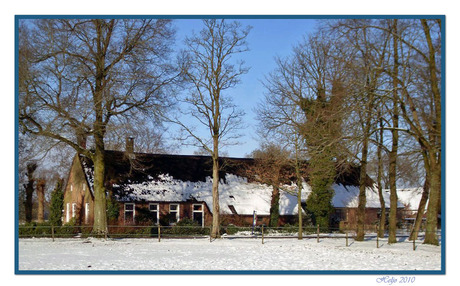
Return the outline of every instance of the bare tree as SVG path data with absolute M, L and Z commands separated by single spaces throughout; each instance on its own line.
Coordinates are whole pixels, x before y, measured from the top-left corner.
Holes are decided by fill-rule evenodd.
M 399 46 L 396 37 L 398 33 L 399 21 L 394 19 L 386 20 L 353 20 L 337 21 L 333 29 L 341 37 L 346 37 L 357 53 L 357 57 L 354 61 L 354 71 L 360 71 L 356 78 L 365 77 L 364 81 L 356 80 L 356 94 L 362 94 L 362 102 L 354 105 L 359 106 L 356 110 L 358 121 L 362 127 L 356 138 L 362 147 L 358 153 L 361 167 L 360 192 L 360 201 L 358 211 L 358 236 L 361 240 L 364 236 L 365 206 L 366 202 L 365 196 L 367 165 L 369 159 L 369 152 L 372 147 L 371 142 L 377 146 L 378 174 L 378 187 L 380 193 L 382 188 L 381 180 L 383 180 L 382 149 L 388 153 L 388 176 L 387 180 L 390 193 L 389 238 L 390 243 L 396 242 L 397 210 L 397 177 L 398 153 L 400 141 L 399 134 L 402 130 L 400 126 L 400 116 L 399 101 L 400 91 L 397 82 L 392 75 L 397 74 L 405 74 L 399 70 L 400 57 Z M 383 232 L 385 204 L 381 196 L 382 217 L 381 221 L 380 236 Z M 374 142 L 371 136 L 375 131 L 380 140 Z M 384 146 L 385 138 L 391 138 L 390 147 Z M 390 137 L 383 131 L 391 131 Z
M 437 245 L 438 241 L 436 232 L 438 223 L 438 215 L 441 210 L 441 184 L 442 178 L 441 173 L 442 111 L 441 88 L 441 57 L 442 43 L 441 38 L 442 28 L 440 19 L 413 19 L 415 20 L 398 21 L 399 30 L 395 31 L 394 27 L 375 26 L 374 28 L 383 30 L 392 36 L 400 54 L 400 72 L 390 68 L 385 71 L 394 81 L 393 86 L 397 86 L 399 93 L 398 103 L 401 117 L 408 126 L 407 130 L 402 130 L 413 136 L 420 146 L 420 153 L 423 157 L 424 167 L 429 181 L 424 184 L 424 193 L 420 204 L 424 206 L 429 186 L 429 203 L 427 211 L 427 234 L 425 238 L 425 243 Z M 401 29 L 400 24 L 404 24 L 404 30 Z
M 270 214 L 269 227 L 277 227 L 279 223 L 279 214 L 280 186 L 290 177 L 288 172 L 286 172 L 286 167 L 289 166 L 290 156 L 290 152 L 278 144 L 269 142 L 261 145 L 261 148 L 253 151 L 252 156 L 255 160 L 255 164 L 250 167 L 249 173 L 252 173 L 254 177 L 256 177 L 259 182 L 269 185 L 273 188 L 270 209 Z M 300 206 L 298 211 L 301 212 Z
M 337 165 L 341 162 L 340 150 L 343 132 L 341 131 L 344 112 L 343 103 L 346 87 L 344 61 L 337 58 L 340 51 L 338 47 L 327 35 L 317 32 L 307 38 L 294 48 L 292 56 L 284 59 L 277 59 L 277 69 L 268 75 L 264 84 L 267 90 L 267 94 L 264 100 L 258 107 L 258 116 L 264 132 L 278 134 L 281 140 L 292 147 L 296 154 L 296 169 L 300 170 L 300 161 L 308 159 L 309 163 L 308 177 L 314 193 L 309 198 L 310 202 L 307 206 L 314 217 L 315 221 L 325 227 L 328 227 L 329 215 L 332 209 L 331 201 L 333 195 L 331 187 L 335 177 Z M 298 172 L 297 177 L 299 193 L 299 206 L 302 181 L 302 174 Z
M 391 149 L 389 153 L 389 173 L 390 195 L 389 231 L 388 243 L 396 243 L 397 241 L 396 237 L 397 219 L 397 205 L 398 201 L 396 184 L 397 178 L 397 161 L 399 146 L 399 110 L 398 103 L 399 99 L 398 84 L 396 77 L 392 77 L 392 108 L 391 112 L 392 116 L 392 131 L 391 129 L 392 140 Z M 398 20 L 394 19 L 390 25 L 391 27 L 393 47 L 393 55 L 392 71 L 393 75 L 399 74 L 399 53 L 397 36 L 398 32 Z
M 378 234 L 377 232 L 378 237 L 383 238 L 385 233 L 386 219 L 386 203 L 384 199 L 383 192 L 383 186 L 382 181 L 384 168 L 383 163 L 383 158 L 382 160 L 383 155 L 384 137 L 383 120 L 381 114 L 381 110 L 379 107 L 377 116 L 378 117 L 379 127 L 380 131 L 376 132 L 377 152 L 377 185 L 379 197 L 380 207 L 381 211 L 380 212 L 380 217 L 378 229 Z
M 125 139 L 129 137 L 135 138 L 134 152 L 147 153 L 164 154 L 168 153 L 171 154 L 175 152 L 178 148 L 167 140 L 167 128 L 157 119 L 145 114 L 136 113 L 133 117 L 117 119 L 116 125 L 107 132 L 105 143 L 106 143 L 106 148 L 110 150 L 123 150 L 126 148 Z
M 390 225 L 390 242 L 395 242 L 396 213 L 397 203 L 396 186 L 398 178 L 397 161 L 401 141 L 399 137 L 401 132 L 405 132 L 413 136 L 420 146 L 419 153 L 424 157 L 425 169 L 429 177 L 429 183 L 425 184 L 425 189 L 430 186 L 430 203 L 427 213 L 427 235 L 424 243 L 438 244 L 436 230 L 440 209 L 441 187 L 441 136 L 442 130 L 440 76 L 441 72 L 440 57 L 442 46 L 441 36 L 442 28 L 440 19 L 426 20 L 422 19 L 404 20 L 386 19 L 388 20 L 362 21 L 357 25 L 349 24 L 358 21 L 343 21 L 341 27 L 347 30 L 369 31 L 369 33 L 382 33 L 382 39 L 389 37 L 390 41 L 388 52 L 388 58 L 384 64 L 380 66 L 380 70 L 384 72 L 383 78 L 387 83 L 379 84 L 379 90 L 384 92 L 381 102 L 388 104 L 387 112 L 390 118 L 385 129 L 391 132 L 391 145 L 388 149 L 389 153 L 389 186 L 391 190 Z M 350 43 L 354 43 L 360 46 L 372 44 L 366 41 L 361 44 L 357 41 L 351 39 Z M 371 46 L 373 50 L 376 46 Z M 424 204 L 424 199 L 420 202 Z
M 267 91 L 264 98 L 258 105 L 256 109 L 257 117 L 259 124 L 258 132 L 262 138 L 270 138 L 282 145 L 294 155 L 293 160 L 289 160 L 288 164 L 294 165 L 297 189 L 298 207 L 298 219 L 299 225 L 298 238 L 302 239 L 303 234 L 302 227 L 303 223 L 302 202 L 303 181 L 305 176 L 307 176 L 303 162 L 306 160 L 305 147 L 302 131 L 302 127 L 305 120 L 304 114 L 298 102 L 302 94 L 303 82 L 304 78 L 298 76 L 295 71 L 297 66 L 289 59 L 283 59 L 277 58 L 278 68 L 267 76 L 264 85 Z
M 343 145 L 342 150 L 329 158 L 347 155 L 361 166 L 358 239 L 363 236 L 364 232 L 368 163 L 377 153 L 380 178 L 390 190 L 390 242 L 396 242 L 397 184 L 404 181 L 402 176 L 406 169 L 420 175 L 418 162 L 423 158 L 424 168 L 427 175 L 421 207 L 425 205 L 430 186 L 429 223 L 426 243 L 437 244 L 436 230 L 437 216 L 440 212 L 441 184 L 441 89 L 441 20 L 349 19 L 342 20 L 326 21 L 322 28 L 323 34 L 311 37 L 310 44 L 298 48 L 299 60 L 279 61 L 279 70 L 270 75 L 268 83 L 269 97 L 265 102 L 272 103 L 262 114 L 271 124 L 270 128 L 278 128 L 290 122 L 290 112 L 295 109 L 285 108 L 297 104 L 305 113 L 299 132 L 305 134 L 309 159 L 315 154 L 324 155 L 324 147 Z M 344 134 L 336 137 L 330 135 L 322 126 L 327 126 L 328 113 L 337 113 L 342 107 L 349 110 L 342 114 L 342 127 L 336 126 Z M 333 107 L 328 107 L 333 94 L 340 90 L 346 95 Z M 412 181 L 421 181 L 415 177 L 404 175 Z M 381 200 L 382 212 L 386 203 Z M 414 149 L 414 141 L 420 146 Z M 328 164 L 318 164 L 324 168 Z M 408 134 L 414 138 L 408 140 Z
M 424 243 L 437 245 L 439 244 L 437 234 L 438 216 L 441 211 L 441 188 L 442 176 L 441 171 L 442 155 L 441 151 L 442 139 L 442 111 L 440 66 L 441 42 L 441 35 L 442 29 L 440 20 L 432 20 L 420 19 L 419 24 L 421 24 L 414 29 L 423 30 L 423 40 L 424 46 L 420 47 L 407 43 L 402 36 L 399 40 L 408 45 L 421 59 L 420 78 L 425 81 L 418 86 L 419 92 L 425 93 L 425 97 L 420 100 L 418 92 L 411 92 L 405 81 L 398 77 L 399 83 L 404 84 L 402 88 L 403 98 L 401 102 L 402 115 L 411 127 L 411 132 L 415 137 L 420 145 L 425 157 L 425 168 L 429 177 L 429 183 L 427 183 L 430 189 L 429 194 L 429 201 L 427 211 L 427 221 L 426 234 Z M 422 200 L 421 204 L 427 202 Z
M 168 56 L 174 33 L 170 26 L 170 20 L 156 19 L 42 19 L 34 21 L 24 21 L 20 23 L 19 52 L 19 115 L 21 131 L 51 138 L 57 142 L 65 143 L 81 154 L 90 158 L 94 163 L 94 223 L 93 232 L 98 233 L 107 233 L 106 194 L 104 187 L 105 166 L 104 161 L 105 146 L 104 139 L 109 129 L 115 126 L 114 118 L 129 116 L 138 111 L 158 112 L 168 105 L 168 98 L 164 92 L 166 86 L 173 81 L 173 69 L 169 63 Z M 92 149 L 85 148 L 86 137 L 92 137 L 94 144 Z
M 218 190 L 219 178 L 219 155 L 220 147 L 224 144 L 228 144 L 239 135 L 235 132 L 241 127 L 241 120 L 244 113 L 233 104 L 231 98 L 226 92 L 239 83 L 241 76 L 248 72 L 248 68 L 244 67 L 244 62 L 233 62 L 235 56 L 248 50 L 246 40 L 251 27 L 242 28 L 241 23 L 215 19 L 203 19 L 204 29 L 185 40 L 186 49 L 182 54 L 182 68 L 185 79 L 189 84 L 189 93 L 182 100 L 185 109 L 180 112 L 184 117 L 170 118 L 170 121 L 180 126 L 186 135 L 185 141 L 205 150 L 212 157 L 213 167 L 212 175 L 213 181 L 212 191 L 213 199 L 213 218 L 211 234 L 213 238 L 219 237 L 219 194 Z M 196 127 L 195 123 L 205 129 L 204 136 Z

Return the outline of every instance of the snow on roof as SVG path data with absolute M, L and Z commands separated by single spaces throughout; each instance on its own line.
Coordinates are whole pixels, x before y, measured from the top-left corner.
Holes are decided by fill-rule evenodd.
M 359 186 L 347 186 L 334 184 L 333 188 L 335 192 L 332 202 L 334 207 L 347 208 L 357 208 L 359 204 Z M 366 186 L 366 208 L 380 208 L 380 202 L 378 190 L 375 186 L 371 188 Z M 385 203 L 385 207 L 388 208 L 390 207 L 390 200 L 389 193 L 383 191 L 383 195 Z M 403 205 L 398 201 L 398 207 L 403 207 Z
M 423 191 L 423 188 L 408 188 L 404 189 L 398 189 L 397 191 L 398 201 L 402 203 L 403 205 L 408 207 L 409 210 L 418 210 L 419 205 Z M 425 210 L 428 205 L 428 201 L 425 208 Z M 389 192 L 389 189 L 385 191 Z
M 89 168 L 87 161 L 83 160 L 79 161 L 81 162 L 84 174 L 88 184 L 90 191 L 90 192 L 94 194 L 94 181 L 93 170 L 90 166 Z
M 144 172 L 134 171 L 135 175 L 132 175 L 131 170 L 126 162 L 122 152 L 108 152 L 112 159 L 109 165 L 114 168 L 114 174 L 120 179 L 113 186 L 113 192 L 117 200 L 122 202 L 133 201 L 158 202 L 178 202 L 193 201 L 204 202 L 212 212 L 212 179 L 195 170 L 205 168 L 206 158 L 197 156 L 147 155 L 144 159 L 150 169 Z M 244 168 L 238 168 L 236 163 L 244 159 L 233 159 L 234 163 L 226 165 L 237 167 L 222 174 L 219 184 L 219 198 L 221 214 L 233 214 L 232 209 L 241 215 L 252 215 L 255 210 L 260 215 L 269 215 L 273 187 L 249 180 L 244 177 Z M 334 191 L 332 205 L 337 208 L 358 208 L 359 187 L 349 180 L 338 180 L 332 187 Z M 298 213 L 297 198 L 297 187 L 292 181 L 290 185 L 283 185 L 280 191 L 280 215 L 294 215 Z M 376 185 L 366 188 L 366 208 L 380 208 L 380 203 Z M 91 190 L 93 189 L 93 167 L 90 161 L 83 157 L 82 166 Z M 305 202 L 311 192 L 311 188 L 304 180 L 301 201 Z M 404 207 L 406 200 L 404 195 L 399 195 L 402 203 L 398 202 L 398 207 Z M 389 206 L 389 192 L 383 193 L 387 209 Z M 418 206 L 419 198 L 413 197 L 414 203 Z M 174 175 L 168 172 L 172 171 Z M 237 171 L 236 175 L 233 171 Z
M 116 198 L 121 201 L 150 201 L 154 202 L 161 201 L 177 202 L 191 200 L 204 201 L 212 212 L 212 179 L 208 176 L 204 182 L 194 182 L 177 180 L 166 174 L 162 174 L 156 179 L 149 177 L 149 182 L 136 183 L 112 186 L 116 192 Z M 237 213 L 241 215 L 252 215 L 255 210 L 260 215 L 269 215 L 272 190 L 271 186 L 255 183 L 250 183 L 244 178 L 231 174 L 226 174 L 225 179 L 220 181 L 219 186 L 219 198 L 221 213 L 226 214 L 232 214 L 231 209 L 227 206 L 233 206 Z M 280 193 L 280 215 L 297 214 L 297 197 L 281 190 Z
M 332 202 L 333 207 L 338 208 L 357 208 L 359 204 L 359 186 L 351 185 L 333 184 L 332 188 L 334 191 L 334 196 Z M 380 208 L 380 202 L 377 187 L 373 186 L 374 187 L 366 187 L 366 208 Z M 307 190 L 302 193 L 302 201 L 305 202 L 307 197 L 311 194 L 311 186 L 304 182 L 303 185 L 303 190 Z M 383 194 L 386 209 L 390 207 L 390 202 L 389 193 L 384 191 Z M 405 206 L 398 201 L 398 207 L 403 207 Z
M 181 201 L 193 200 L 205 202 L 212 212 L 212 180 L 209 176 L 204 182 L 197 182 L 183 181 L 175 179 L 171 176 L 162 174 L 156 179 L 150 176 L 148 182 L 126 184 L 113 186 L 118 201 L 183 202 Z M 219 198 L 221 213 L 226 214 L 233 214 L 229 206 L 233 206 L 237 214 L 244 215 L 252 215 L 255 210 L 260 215 L 269 215 L 272 192 L 272 187 L 267 185 L 256 183 L 249 183 L 246 178 L 241 177 L 231 174 L 226 174 L 225 179 L 220 181 L 219 186 Z M 333 207 L 344 208 L 356 208 L 358 204 L 359 187 L 334 184 L 333 187 L 335 194 L 332 201 Z M 280 215 L 294 215 L 298 213 L 296 190 L 295 184 L 288 186 L 284 186 L 280 192 Z M 366 190 L 366 207 L 371 208 L 380 208 L 380 203 L 379 198 L 376 188 L 368 188 Z M 311 188 L 305 181 L 303 185 L 302 200 L 304 203 L 311 192 Z M 384 191 L 384 198 L 386 203 L 386 207 L 389 207 L 389 194 Z M 294 192 L 288 192 L 284 189 L 290 189 Z M 399 204 L 400 207 L 404 206 Z

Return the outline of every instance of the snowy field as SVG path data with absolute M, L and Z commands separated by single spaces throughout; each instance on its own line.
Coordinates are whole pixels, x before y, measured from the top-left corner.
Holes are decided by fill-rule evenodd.
M 266 239 L 263 245 L 260 239 L 219 239 L 212 242 L 207 239 L 165 239 L 160 242 L 155 239 L 136 239 L 108 240 L 90 238 L 86 239 L 58 239 L 54 242 L 48 238 L 19 239 L 19 270 L 75 270 L 79 271 L 108 270 L 146 270 L 150 271 L 161 270 L 250 270 L 254 271 L 265 270 L 380 270 L 441 270 L 441 247 L 424 245 L 418 240 L 416 252 L 412 250 L 412 243 L 406 242 L 390 245 L 384 240 L 380 240 L 380 246 L 377 250 L 375 240 L 360 242 L 349 240 L 350 247 L 346 247 L 344 239 L 321 239 L 319 243 L 314 239 Z

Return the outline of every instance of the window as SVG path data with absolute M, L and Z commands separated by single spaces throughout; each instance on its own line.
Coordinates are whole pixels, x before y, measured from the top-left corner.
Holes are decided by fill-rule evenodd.
M 67 224 L 70 220 L 70 203 L 67 203 L 66 206 L 66 222 Z
M 124 208 L 124 220 L 125 224 L 132 224 L 134 223 L 135 215 L 135 204 L 133 203 L 125 203 Z
M 90 205 L 89 203 L 88 203 L 86 203 L 85 206 L 85 223 L 88 224 L 89 222 Z
M 76 203 L 72 203 L 72 218 L 75 218 L 76 216 L 77 209 L 75 208 L 77 208 L 77 204 Z
M 157 224 L 159 223 L 159 205 L 155 203 L 151 203 L 150 205 L 149 203 L 149 210 L 151 213 L 152 218 L 154 223 Z
M 203 204 L 193 204 L 192 215 L 192 219 L 197 222 L 203 227 L 204 225 L 204 217 Z
M 180 218 L 179 208 L 179 204 L 170 204 L 170 208 L 169 210 L 170 216 L 169 221 L 170 225 L 172 225 L 178 222 Z

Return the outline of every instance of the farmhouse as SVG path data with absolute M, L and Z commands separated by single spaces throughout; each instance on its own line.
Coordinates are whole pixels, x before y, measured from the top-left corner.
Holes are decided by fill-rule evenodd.
M 128 151 L 106 151 L 106 180 L 105 185 L 108 197 L 113 198 L 119 215 L 108 223 L 120 225 L 151 224 L 172 225 L 184 219 L 195 220 L 200 226 L 209 226 L 212 221 L 212 162 L 209 156 L 172 155 L 136 153 Z M 258 224 L 268 224 L 272 191 L 272 187 L 258 182 L 247 173 L 248 167 L 254 164 L 254 160 L 247 158 L 221 158 L 221 165 L 219 186 L 221 221 L 223 225 L 232 224 L 243 226 L 251 225 L 255 215 Z M 67 223 L 74 219 L 77 225 L 93 224 L 93 206 L 94 202 L 93 187 L 93 165 L 90 159 L 81 155 L 75 155 L 64 192 L 63 222 Z M 351 227 L 356 224 L 356 212 L 359 190 L 357 168 L 352 168 L 338 177 L 332 187 L 336 193 L 332 201 L 335 211 L 332 217 L 333 226 L 345 225 Z M 280 226 L 287 223 L 294 224 L 298 216 L 297 188 L 292 177 L 292 184 L 285 184 L 280 192 L 279 208 L 280 214 Z M 366 224 L 371 225 L 377 221 L 380 213 L 380 206 L 377 191 L 369 178 L 367 190 L 367 209 Z M 304 179 L 302 197 L 302 207 L 312 189 Z M 385 199 L 389 209 L 389 194 L 385 193 Z
M 194 220 L 203 226 L 210 225 L 212 220 L 212 181 L 210 177 L 212 170 L 212 162 L 210 157 L 204 156 L 199 156 L 129 153 L 118 151 L 106 151 L 106 182 L 105 186 L 109 195 L 119 204 L 119 215 L 117 220 L 111 223 L 127 225 L 143 223 L 149 221 L 164 225 L 173 224 L 185 218 Z M 260 223 L 268 223 L 272 188 L 252 181 L 245 176 L 245 169 L 253 163 L 253 159 L 239 158 L 221 158 L 221 165 L 219 190 L 220 196 L 220 209 L 223 224 L 252 225 L 254 212 Z M 93 218 L 93 168 L 91 160 L 78 154 L 73 161 L 64 195 L 64 222 L 68 222 L 74 217 L 77 224 L 92 224 Z M 282 192 L 280 200 L 280 211 L 282 223 L 293 222 L 297 213 L 297 197 L 287 192 Z

